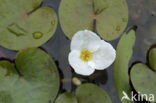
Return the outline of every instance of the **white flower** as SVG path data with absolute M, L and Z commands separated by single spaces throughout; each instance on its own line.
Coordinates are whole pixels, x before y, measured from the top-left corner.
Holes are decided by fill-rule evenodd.
M 86 30 L 82 31 L 80 31 L 75 34 L 72 39 L 71 44 L 71 52 L 70 52 L 68 57 L 69 63 L 72 67 L 76 73 L 83 75 L 91 75 L 95 70 L 102 70 L 110 66 L 114 61 L 116 56 L 116 52 L 112 45 L 108 43 L 103 40 L 101 40 L 99 36 L 93 32 Z

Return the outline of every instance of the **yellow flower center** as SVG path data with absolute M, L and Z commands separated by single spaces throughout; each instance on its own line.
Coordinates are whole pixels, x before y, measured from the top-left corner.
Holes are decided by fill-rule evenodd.
M 85 62 L 86 62 L 92 59 L 92 55 L 90 51 L 88 50 L 82 50 L 81 53 L 80 57 L 82 61 L 83 60 Z

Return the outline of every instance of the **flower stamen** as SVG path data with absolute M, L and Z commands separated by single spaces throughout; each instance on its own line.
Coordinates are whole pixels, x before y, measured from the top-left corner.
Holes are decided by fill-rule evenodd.
M 80 57 L 82 61 L 83 60 L 85 62 L 87 62 L 91 60 L 92 58 L 92 53 L 88 50 L 82 50 L 81 53 Z

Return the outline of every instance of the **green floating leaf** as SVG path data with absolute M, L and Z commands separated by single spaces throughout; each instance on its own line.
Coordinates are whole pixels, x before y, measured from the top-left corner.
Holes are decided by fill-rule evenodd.
M 156 70 L 156 48 L 154 48 L 150 50 L 149 54 L 148 58 L 149 56 L 149 65 L 150 65 L 152 69 Z
M 133 52 L 133 47 L 135 43 L 136 38 L 135 36 L 135 32 L 136 31 L 132 30 L 127 34 L 125 33 L 121 38 L 119 42 L 117 47 L 116 58 L 114 65 L 114 76 L 115 86 L 117 91 L 120 98 L 121 100 L 123 96 L 123 91 L 129 95 L 129 97 L 131 97 L 130 95 L 131 91 L 131 88 L 129 82 L 129 76 L 128 72 L 129 66 L 128 67 L 129 63 L 129 60 L 130 62 Z M 121 101 L 123 102 L 121 103 L 131 103 L 131 102 L 125 99 Z
M 0 45 L 6 48 L 13 50 L 18 50 L 23 49 L 29 47 L 37 47 L 43 44 L 49 40 L 51 38 L 55 31 L 57 26 L 57 18 L 56 14 L 54 10 L 48 7 L 42 7 L 38 8 L 40 5 L 42 1 L 43 0 L 0 0 L 1 4 L 0 2 Z
M 94 26 L 93 25 L 94 20 L 96 20 L 96 25 L 97 31 L 101 37 L 105 40 L 113 40 L 117 38 L 118 38 L 125 28 L 127 24 L 128 20 L 128 10 L 127 5 L 125 0 L 61 0 L 60 6 L 59 9 L 59 13 L 60 23 L 63 30 L 67 37 L 71 39 L 72 37 L 77 31 L 86 29 L 91 30 L 93 30 Z
M 66 93 L 68 92 L 64 93 L 58 97 L 55 103 L 78 103 L 76 97 L 71 93 Z
M 84 84 L 80 86 L 76 89 L 76 95 L 78 102 L 79 103 L 111 103 L 111 101 L 108 95 L 104 90 L 93 84 L 85 83 L 87 84 Z
M 49 101 L 53 102 L 58 92 L 59 88 L 59 75 L 56 67 L 54 62 L 51 58 L 50 56 L 49 56 L 44 52 L 38 49 L 34 48 L 30 48 L 30 49 L 23 50 L 18 53 L 15 60 L 16 68 L 20 73 L 20 75 L 17 73 L 15 69 L 9 62 L 5 61 L 0 61 L 0 103 L 49 103 Z
M 153 96 L 152 95 L 156 96 L 156 85 L 155 87 L 156 83 L 156 78 L 155 80 L 156 76 L 156 73 L 149 69 L 145 64 L 139 63 L 137 64 L 136 64 L 133 66 L 130 74 L 132 83 L 137 92 L 141 94 L 146 94 L 147 96 L 148 97 L 144 96 L 143 96 L 147 101 L 151 101 L 153 100 Z M 155 101 L 156 103 L 156 100 Z

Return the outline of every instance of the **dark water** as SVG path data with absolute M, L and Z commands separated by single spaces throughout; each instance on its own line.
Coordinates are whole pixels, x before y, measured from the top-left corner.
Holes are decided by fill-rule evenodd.
M 71 79 L 73 77 L 77 77 L 83 82 L 92 82 L 96 84 L 102 88 L 110 95 L 112 102 L 113 103 L 121 103 L 117 95 L 114 84 L 113 77 L 113 66 L 110 67 L 105 70 L 101 71 L 97 71 L 92 75 L 90 77 L 86 77 L 75 74 L 68 63 L 68 55 L 70 47 L 70 40 L 67 39 L 64 34 L 60 27 L 59 23 L 58 26 L 54 36 L 45 44 L 41 46 L 56 62 L 60 71 L 62 84 L 61 85 L 60 89 L 60 93 L 66 91 L 70 92 L 74 92 L 74 91 L 76 87 L 72 84 Z M 136 43 L 134 49 L 134 54 L 132 59 L 130 63 L 130 67 L 133 62 L 140 61 L 144 63 L 146 63 L 146 54 L 148 50 L 152 45 L 156 44 L 156 0 L 127 0 L 128 5 L 129 9 L 129 22 L 127 28 L 131 27 L 135 25 L 138 27 L 136 33 Z M 58 15 L 58 9 L 60 1 L 61 0 L 45 0 L 42 5 L 43 6 L 47 6 L 53 8 L 56 12 Z M 0 51 L 4 53 L 6 55 L 13 60 L 17 52 L 7 50 L 1 47 L 0 46 Z M 113 45 L 115 49 L 119 40 L 119 39 L 116 40 L 111 42 L 112 46 Z

